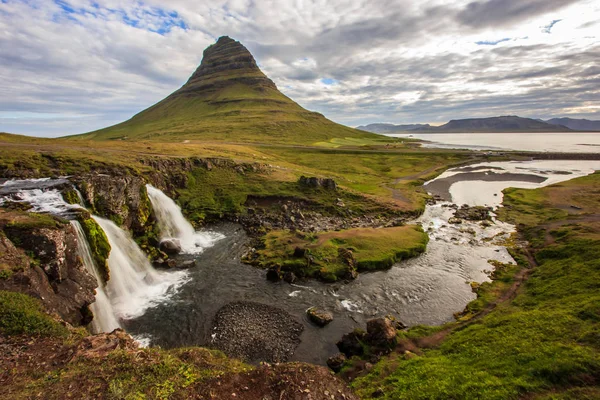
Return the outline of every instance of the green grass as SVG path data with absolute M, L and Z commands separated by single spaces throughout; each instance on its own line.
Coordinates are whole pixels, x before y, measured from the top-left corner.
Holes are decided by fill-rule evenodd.
M 152 140 L 165 141 L 204 140 L 245 142 L 309 144 L 336 138 L 374 138 L 378 136 L 334 123 L 320 114 L 307 111 L 278 91 L 271 88 L 259 87 L 239 83 L 223 89 L 217 93 L 202 93 L 197 96 L 170 96 L 126 121 L 120 124 L 87 134 L 74 136 L 68 139 L 99 140 Z
M 362 398 L 370 399 L 378 388 L 384 388 L 384 399 L 517 399 L 529 394 L 538 394 L 540 398 L 576 398 L 577 394 L 598 394 L 596 377 L 600 371 L 600 243 L 597 224 L 592 226 L 585 220 L 591 215 L 598 215 L 600 206 L 594 196 L 600 186 L 600 175 L 594 175 L 559 185 L 533 191 L 521 190 L 508 190 L 505 199 L 508 209 L 503 211 L 503 217 L 521 222 L 520 229 L 525 235 L 541 228 L 538 224 L 566 224 L 559 228 L 554 228 L 549 241 L 538 241 L 535 255 L 538 265 L 520 293 L 512 302 L 500 305 L 488 315 L 472 323 L 455 329 L 438 348 L 427 350 L 420 356 L 410 358 L 392 357 L 381 362 L 367 375 L 357 380 L 352 384 Z M 566 211 L 564 205 L 572 202 L 579 197 L 584 209 L 578 223 L 569 222 L 575 215 Z M 480 311 L 484 304 L 472 303 L 471 312 Z M 501 271 L 501 277 L 506 272 L 507 285 L 510 281 L 510 271 Z
M 68 335 L 67 329 L 44 312 L 41 304 L 38 300 L 24 294 L 14 292 L 0 291 L 0 332 L 4 335 L 15 335 L 56 336 L 64 337 Z
M 334 281 L 345 278 L 350 270 L 367 271 L 385 269 L 391 267 L 394 263 L 417 255 L 425 251 L 428 237 L 420 227 L 411 225 L 391 228 L 359 228 L 333 232 L 325 232 L 317 234 L 305 234 L 300 232 L 280 231 L 269 232 L 264 239 L 264 248 L 258 250 L 257 264 L 266 268 L 277 265 L 281 266 L 283 270 L 290 270 L 300 277 L 315 277 L 327 281 Z M 340 254 L 340 249 L 346 249 L 351 251 L 355 260 L 355 265 L 349 265 L 344 256 Z M 295 248 L 305 249 L 312 260 L 309 264 L 306 257 L 294 257 Z

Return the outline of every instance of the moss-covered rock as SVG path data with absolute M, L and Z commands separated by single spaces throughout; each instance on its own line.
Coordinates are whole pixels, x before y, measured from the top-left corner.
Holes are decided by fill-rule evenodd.
M 63 198 L 67 203 L 72 204 L 79 204 L 80 202 L 79 197 L 77 193 L 74 188 L 68 188 L 64 190 L 61 192 Z
M 87 238 L 93 258 L 100 273 L 101 278 L 102 278 L 105 284 L 110 278 L 110 273 L 107 261 L 111 250 L 111 246 L 105 233 L 92 217 L 87 213 L 81 213 L 78 218 L 81 225 Z

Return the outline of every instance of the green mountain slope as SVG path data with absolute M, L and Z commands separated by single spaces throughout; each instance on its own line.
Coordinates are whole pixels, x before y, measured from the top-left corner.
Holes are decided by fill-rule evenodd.
M 276 86 L 259 68 L 250 52 L 240 43 L 228 37 L 221 37 L 216 43 L 205 50 L 202 63 L 185 85 L 160 102 L 136 115 L 126 122 L 93 132 L 69 137 L 74 138 L 102 140 L 120 139 L 174 141 L 181 140 L 216 140 L 242 142 L 312 143 L 341 137 L 368 138 L 373 135 L 334 123 L 318 113 L 307 111 L 278 90 Z

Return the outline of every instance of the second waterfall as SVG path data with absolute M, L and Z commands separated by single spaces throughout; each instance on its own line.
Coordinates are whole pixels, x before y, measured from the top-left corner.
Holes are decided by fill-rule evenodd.
M 151 202 L 160 230 L 161 240 L 174 239 L 178 241 L 183 253 L 194 254 L 201 253 L 205 248 L 213 246 L 215 242 L 223 237 L 221 234 L 210 232 L 195 231 L 193 227 L 185 218 L 180 207 L 170 198 L 160 190 L 150 185 L 146 185 L 148 196 Z

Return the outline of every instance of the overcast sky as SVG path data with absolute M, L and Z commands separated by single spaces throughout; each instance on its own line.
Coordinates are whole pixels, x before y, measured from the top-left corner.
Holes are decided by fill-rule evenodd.
M 600 119 L 600 0 L 591 0 L 275 0 L 162 0 L 0 0 L 0 131 L 47 136 L 55 136 L 85 132 L 121 122 L 158 101 L 181 86 L 200 63 L 203 49 L 225 34 L 247 45 L 263 70 L 284 93 L 308 109 L 319 112 L 336 121 L 352 126 L 374 122 L 411 123 L 444 123 L 450 119 L 504 115 L 544 118 L 564 116 Z

